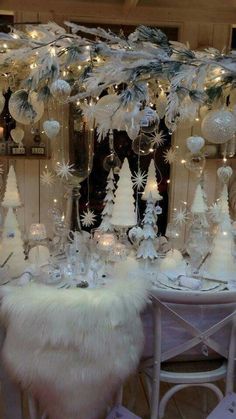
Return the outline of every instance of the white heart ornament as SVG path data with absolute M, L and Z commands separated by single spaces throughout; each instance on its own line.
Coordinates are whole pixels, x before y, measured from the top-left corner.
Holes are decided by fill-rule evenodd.
M 187 148 L 188 148 L 190 152 L 194 153 L 198 153 L 203 146 L 205 145 L 205 139 L 199 136 L 191 136 L 187 138 L 186 142 Z
M 54 120 L 48 120 L 43 122 L 43 127 L 44 131 L 47 136 L 47 137 L 51 139 L 56 137 L 60 130 L 60 123 L 58 121 Z
M 15 128 L 10 131 L 10 134 L 14 142 L 18 144 L 22 144 L 22 141 L 24 137 L 24 130 L 22 128 L 18 127 Z

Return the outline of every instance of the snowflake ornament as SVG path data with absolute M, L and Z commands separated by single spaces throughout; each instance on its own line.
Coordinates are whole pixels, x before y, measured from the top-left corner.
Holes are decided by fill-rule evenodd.
M 165 135 L 163 131 L 158 132 L 154 133 L 152 137 L 153 141 L 154 144 L 158 147 L 164 144 L 164 143 L 166 139 Z
M 71 177 L 74 171 L 73 167 L 75 165 L 73 164 L 69 164 L 69 162 L 65 162 L 64 160 L 60 163 L 58 163 L 58 164 L 55 170 L 56 170 L 56 174 L 63 179 L 69 180 L 70 175 Z
M 184 224 L 188 221 L 189 217 L 188 212 L 185 208 L 179 210 L 174 212 L 173 219 L 173 220 L 176 225 L 180 225 Z
M 132 177 L 133 184 L 138 190 L 144 187 L 146 183 L 148 174 L 139 170 L 138 171 L 137 173 L 136 171 Z
M 40 176 L 40 180 L 42 184 L 49 186 L 52 186 L 55 182 L 55 178 L 52 172 L 47 169 L 48 170 L 44 170 Z
M 88 209 L 81 215 L 82 225 L 85 227 L 89 227 L 93 226 L 96 220 L 96 216 L 92 210 Z
M 165 151 L 164 151 L 163 155 L 165 163 L 168 164 L 172 164 L 176 161 L 177 157 L 177 153 L 176 149 L 175 149 L 171 147 L 171 148 Z

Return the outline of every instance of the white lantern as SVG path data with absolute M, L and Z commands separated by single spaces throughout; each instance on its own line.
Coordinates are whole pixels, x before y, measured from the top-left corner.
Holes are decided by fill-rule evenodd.
M 199 136 L 191 136 L 187 138 L 186 143 L 188 150 L 194 154 L 199 152 L 203 146 L 204 146 L 205 142 L 204 138 L 203 138 Z
M 71 90 L 70 84 L 64 80 L 63 79 L 59 79 L 55 81 L 51 84 L 50 90 L 54 98 L 62 102 L 66 101 L 66 99 L 70 96 Z
M 58 121 L 54 120 L 46 120 L 48 121 L 44 121 L 43 126 L 44 131 L 47 136 L 47 137 L 51 139 L 56 137 L 60 130 L 60 123 Z
M 236 119 L 233 113 L 229 111 L 223 109 L 221 110 L 213 110 L 208 113 L 203 120 L 201 126 L 203 137 L 210 142 L 217 144 L 225 143 L 231 139 L 235 133 L 236 129 Z

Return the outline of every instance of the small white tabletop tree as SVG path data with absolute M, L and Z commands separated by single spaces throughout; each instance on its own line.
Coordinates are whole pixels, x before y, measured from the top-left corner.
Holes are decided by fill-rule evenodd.
M 17 183 L 15 171 L 13 166 L 11 165 L 9 169 L 8 175 L 7 177 L 6 188 L 3 201 L 2 202 L 2 206 L 8 208 L 13 207 L 11 208 L 16 208 L 20 206 L 21 206 L 21 204 Z
M 98 229 L 104 232 L 113 231 L 114 227 L 111 223 L 111 219 L 113 210 L 114 200 L 115 199 L 114 194 L 115 187 L 113 170 L 111 169 L 109 173 L 107 178 L 106 193 L 104 200 L 104 207 L 102 213 L 102 221 Z
M 154 242 L 155 242 L 157 232 L 157 228 L 156 224 L 157 218 L 155 205 L 155 201 L 152 196 L 151 191 L 148 198 L 144 216 L 143 221 L 143 238 L 137 250 L 137 258 L 143 258 L 141 259 L 152 261 L 158 257 L 158 255 L 156 251 Z
M 149 196 L 150 192 L 151 192 L 153 200 L 158 201 L 162 200 L 164 198 L 160 195 L 158 185 L 156 178 L 156 174 L 155 163 L 153 159 L 152 159 L 149 166 L 148 173 L 147 181 L 143 192 L 142 197 L 143 200 L 147 200 Z

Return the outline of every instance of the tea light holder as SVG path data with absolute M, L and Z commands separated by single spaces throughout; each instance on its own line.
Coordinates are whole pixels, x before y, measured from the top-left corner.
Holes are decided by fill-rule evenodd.
M 116 242 L 116 239 L 114 235 L 113 234 L 105 233 L 106 234 L 102 234 L 98 240 L 98 249 L 106 253 L 109 253 L 112 249 Z
M 35 223 L 31 224 L 29 232 L 29 240 L 34 241 L 41 241 L 46 240 L 47 236 L 45 225 L 40 223 Z

